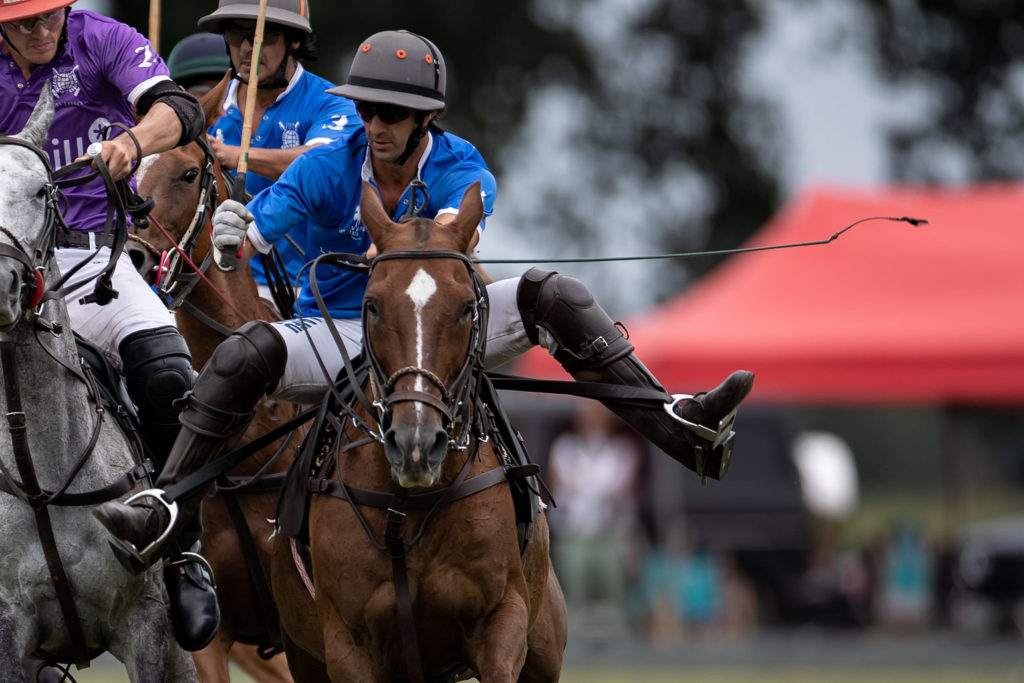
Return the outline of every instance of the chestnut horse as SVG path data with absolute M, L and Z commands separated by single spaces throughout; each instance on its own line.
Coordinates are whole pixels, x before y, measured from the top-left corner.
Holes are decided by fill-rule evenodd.
M 270 539 L 278 489 L 226 492 L 220 486 L 216 495 L 204 501 L 202 548 L 214 571 L 222 620 L 217 636 L 206 648 L 193 654 L 201 682 L 222 683 L 229 681 L 229 657 L 259 683 L 292 682 L 283 654 L 264 661 L 251 644 L 267 644 L 268 629 L 277 637 L 277 620 L 269 590 L 259 593 L 251 573 L 267 570 L 249 566 L 241 537 L 236 531 L 226 497 L 235 499 L 250 531 L 262 567 L 269 566 Z M 198 232 L 187 250 L 193 263 L 201 264 L 210 250 L 209 219 L 214 206 L 228 197 L 219 166 L 197 142 L 146 159 L 139 174 L 139 192 L 156 200 L 150 217 L 154 220 L 145 237 L 152 251 L 174 257 L 172 243 L 181 243 L 190 224 Z M 185 283 L 166 280 L 193 276 L 190 266 L 180 261 L 159 285 L 179 296 L 187 292 L 183 306 L 176 310 L 177 323 L 190 348 L 196 370 L 201 369 L 227 332 L 252 319 L 276 320 L 280 317 L 258 294 L 247 264 L 228 274 L 211 267 L 189 292 Z M 258 474 L 284 473 L 292 459 L 286 452 L 270 463 L 281 442 L 271 445 L 228 473 L 235 479 L 246 479 Z M 260 407 L 245 436 L 246 441 L 271 430 L 281 421 L 285 408 L 268 402 Z M 227 79 L 202 98 L 208 126 L 217 118 Z M 210 198 L 206 214 L 195 220 L 205 189 Z
M 276 536 L 272 565 L 272 583 L 285 633 L 285 647 L 295 680 L 372 682 L 446 680 L 477 675 L 482 682 L 557 681 L 566 640 L 566 605 L 549 559 L 548 527 L 541 509 L 524 539 L 518 532 L 512 486 L 514 466 L 499 451 L 480 398 L 486 320 L 486 291 L 465 255 L 483 212 L 478 183 L 465 192 L 457 218 L 443 225 L 422 217 L 398 226 L 388 218 L 374 189 L 364 182 L 361 215 L 379 254 L 372 262 L 364 303 L 364 354 L 370 364 L 371 378 L 343 417 L 345 446 L 325 454 L 331 468 L 310 482 L 308 548 L 287 529 Z

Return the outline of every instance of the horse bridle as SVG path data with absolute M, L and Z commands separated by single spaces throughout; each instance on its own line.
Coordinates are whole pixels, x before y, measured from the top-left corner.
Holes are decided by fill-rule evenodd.
M 127 218 L 138 197 L 133 195 L 124 180 L 114 181 L 101 157 L 90 158 L 53 170 L 44 151 L 26 140 L 13 136 L 0 135 L 0 144 L 15 145 L 29 150 L 36 155 L 44 166 L 48 179 L 42 190 L 45 195 L 44 224 L 40 232 L 41 237 L 30 253 L 6 227 L 1 232 L 11 238 L 13 245 L 0 244 L 0 255 L 15 259 L 25 267 L 27 276 L 24 280 L 22 297 L 28 298 L 22 312 L 33 311 L 46 300 L 64 297 L 83 286 L 87 280 L 66 288 L 64 284 L 90 260 L 85 259 L 64 273 L 58 282 L 48 288 L 42 283 L 42 273 L 56 246 L 58 229 L 70 230 L 64 220 L 60 205 L 62 198 L 61 189 L 85 184 L 99 177 L 104 183 L 108 196 L 107 218 L 105 232 L 112 232 L 114 238 L 108 263 L 96 277 L 93 292 L 83 297 L 83 302 L 105 304 L 118 295 L 111 285 L 112 274 L 127 239 Z M 94 165 L 97 169 L 82 175 L 60 179 Z M 125 128 L 126 133 L 134 140 L 134 135 Z
M 483 366 L 488 316 L 488 301 L 485 285 L 467 255 L 454 250 L 405 250 L 379 254 L 368 262 L 362 255 L 343 253 L 325 253 L 310 262 L 302 269 L 309 269 L 309 287 L 322 317 L 329 323 L 332 319 L 320 292 L 316 272 L 319 265 L 326 264 L 357 272 L 372 273 L 374 265 L 387 260 L 448 258 L 457 260 L 464 264 L 473 284 L 475 299 L 475 311 L 469 348 L 464 364 L 450 385 L 446 386 L 435 374 L 424 368 L 407 366 L 389 374 L 385 372 L 373 350 L 365 322 L 366 302 L 363 306 L 363 353 L 370 367 L 369 377 L 375 400 L 371 401 L 363 390 L 343 340 L 333 324 L 327 325 L 342 358 L 349 386 L 354 388 L 355 398 L 377 422 L 376 429 L 363 423 L 349 404 L 338 392 L 333 375 L 328 372 L 314 345 L 313 350 L 325 375 L 330 391 L 346 416 L 372 440 L 382 443 L 391 418 L 391 409 L 396 403 L 414 401 L 428 405 L 441 413 L 449 439 L 449 448 L 462 450 L 467 447 L 472 434 L 483 440 L 487 439 L 482 415 L 473 409 L 479 398 L 480 385 L 475 380 Z M 437 390 L 437 394 L 421 391 L 394 391 L 394 385 L 399 378 L 411 374 L 422 377 Z
M 471 435 L 470 422 L 479 388 L 474 379 L 483 368 L 488 312 L 486 288 L 467 255 L 453 250 L 408 250 L 382 253 L 369 262 L 370 276 L 376 264 L 391 260 L 452 258 L 464 264 L 473 285 L 475 301 L 468 352 L 461 368 L 448 386 L 430 370 L 416 366 L 405 366 L 389 374 L 384 371 L 374 350 L 366 321 L 366 302 L 363 306 L 363 349 L 370 366 L 370 382 L 376 399 L 373 403 L 377 410 L 377 418 L 381 436 L 389 427 L 393 406 L 403 402 L 415 402 L 429 406 L 440 413 L 449 439 L 449 448 L 461 450 L 467 448 Z M 438 392 L 407 390 L 395 391 L 395 385 L 399 379 L 411 375 L 422 378 Z M 461 434 L 455 431 L 461 427 Z M 476 434 L 484 434 L 478 429 Z
M 205 137 L 201 136 L 195 140 L 203 151 L 205 162 L 203 166 L 199 200 L 189 226 L 172 249 L 166 265 L 161 260 L 157 276 L 156 285 L 158 292 L 162 295 L 169 310 L 177 310 L 201 279 L 199 273 L 205 272 L 212 262 L 212 254 L 208 254 L 203 263 L 196 267 L 198 272 L 182 275 L 183 266 L 186 261 L 191 264 L 191 259 L 202 230 L 207 223 L 217 204 L 218 194 L 216 183 L 216 159 L 208 142 Z
M 0 232 L 10 239 L 11 243 L 0 243 L 0 256 L 16 260 L 23 265 L 27 277 L 23 278 L 21 295 L 23 312 L 33 311 L 42 303 L 46 290 L 43 275 L 47 255 L 51 253 L 56 239 L 56 225 L 62 221 L 58 205 L 59 197 L 59 189 L 57 184 L 53 182 L 53 173 L 49 161 L 44 152 L 34 145 L 20 138 L 9 136 L 0 136 L 0 144 L 15 145 L 29 150 L 37 156 L 44 165 L 48 180 L 44 186 L 45 200 L 44 223 L 41 233 L 41 244 L 35 245 L 31 252 L 23 245 L 20 239 L 5 226 L 0 226 Z

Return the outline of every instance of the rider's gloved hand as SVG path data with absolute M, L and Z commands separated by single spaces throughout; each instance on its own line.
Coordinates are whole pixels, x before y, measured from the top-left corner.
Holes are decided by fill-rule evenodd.
M 222 252 L 233 254 L 238 252 L 244 239 L 247 228 L 254 220 L 253 214 L 240 202 L 230 199 L 225 201 L 217 208 L 212 221 L 213 241 L 215 246 Z

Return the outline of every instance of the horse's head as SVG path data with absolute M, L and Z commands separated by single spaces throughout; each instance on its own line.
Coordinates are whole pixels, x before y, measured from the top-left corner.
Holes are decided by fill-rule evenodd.
M 483 308 L 484 289 L 475 278 L 466 253 L 484 212 L 478 183 L 466 190 L 455 220 L 442 224 L 422 218 L 395 224 L 384 211 L 375 189 L 364 182 L 360 213 L 379 254 L 372 265 L 363 310 L 365 351 L 373 363 L 379 400 L 383 411 L 384 447 L 395 479 L 402 487 L 428 487 L 437 483 L 456 427 L 468 430 L 466 407 L 471 399 L 467 394 L 482 355 L 486 318 Z
M 220 170 L 203 140 L 157 154 L 147 156 L 140 165 L 138 176 L 138 194 L 153 197 L 155 204 L 150 215 L 156 225 L 148 230 L 145 236 L 146 241 L 159 252 L 173 251 L 173 244 L 181 244 L 190 237 L 198 238 L 216 203 L 226 198 L 222 184 L 213 185 Z M 207 128 L 215 122 L 221 113 L 221 106 L 229 78 L 227 74 L 220 83 L 201 97 L 200 102 L 205 112 Z M 127 248 L 140 271 L 152 282 L 155 278 L 158 257 L 140 245 L 129 242 Z M 204 188 L 211 196 L 203 197 Z
M 54 115 L 53 97 L 48 86 L 44 86 L 40 97 L 28 121 L 21 132 L 10 138 L 0 138 L 0 331 L 6 331 L 16 325 L 26 310 L 36 305 L 44 289 L 41 273 L 36 268 L 41 265 L 49 247 L 46 230 L 53 227 L 50 203 L 55 200 L 48 160 L 41 149 L 48 141 L 48 131 Z

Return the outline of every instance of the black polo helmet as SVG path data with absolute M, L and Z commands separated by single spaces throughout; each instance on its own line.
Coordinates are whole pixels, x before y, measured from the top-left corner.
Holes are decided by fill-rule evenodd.
M 268 0 L 265 18 L 266 22 L 300 30 L 307 34 L 312 33 L 308 0 Z M 198 26 L 202 31 L 222 33 L 222 22 L 234 19 L 258 20 L 259 0 L 220 0 L 216 11 L 199 19 Z
M 434 43 L 423 37 L 405 30 L 394 30 L 376 33 L 362 42 L 355 55 L 345 84 L 331 88 L 327 92 L 361 101 L 392 104 L 422 111 L 433 111 L 445 108 L 446 72 L 444 58 Z
M 172 79 L 179 82 L 204 77 L 220 79 L 231 66 L 230 58 L 225 47 L 223 37 L 217 34 L 203 32 L 192 34 L 182 39 L 175 45 L 167 59 L 167 63 Z

